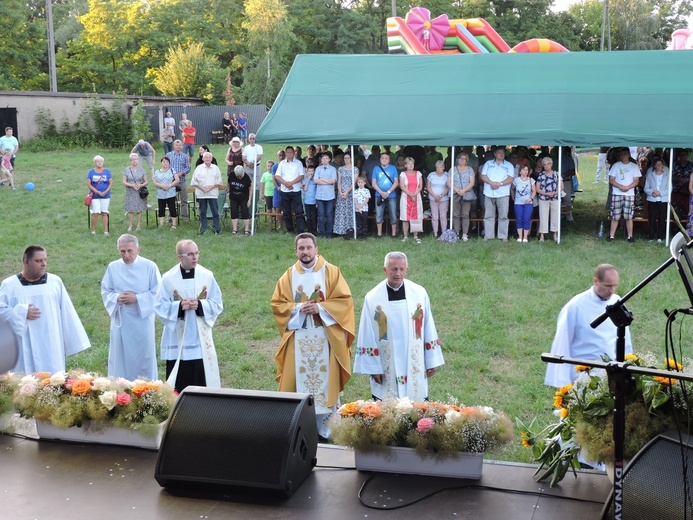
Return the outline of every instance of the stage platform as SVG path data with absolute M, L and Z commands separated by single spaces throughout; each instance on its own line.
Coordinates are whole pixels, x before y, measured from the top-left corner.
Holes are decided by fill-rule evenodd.
M 266 519 L 297 520 L 408 519 L 425 520 L 435 518 L 490 520 L 548 520 L 597 519 L 612 487 L 604 473 L 582 472 L 576 480 L 571 474 L 556 489 L 532 480 L 535 466 L 491 461 L 485 461 L 482 479 L 477 481 L 355 471 L 352 451 L 335 446 L 318 445 L 318 465 L 291 498 L 284 498 L 172 492 L 160 487 L 154 478 L 157 452 L 133 448 L 40 440 L 20 436 L 0 435 L 0 518 L 4 520 L 84 519 L 117 520 Z

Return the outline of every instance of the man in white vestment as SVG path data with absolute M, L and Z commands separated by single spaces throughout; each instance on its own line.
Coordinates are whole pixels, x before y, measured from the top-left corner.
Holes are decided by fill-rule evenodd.
M 328 437 L 329 433 L 326 422 L 339 405 L 339 398 L 350 377 L 350 346 L 354 338 L 355 323 L 353 299 L 349 288 L 338 267 L 327 262 L 323 257 L 319 256 L 315 236 L 310 233 L 301 233 L 295 237 L 295 251 L 298 261 L 284 273 L 277 283 L 271 302 L 272 311 L 282 338 L 275 359 L 278 368 L 277 379 L 280 391 L 310 393 L 315 399 L 316 421 L 320 437 Z
M 60 277 L 46 272 L 47 264 L 47 252 L 42 246 L 29 246 L 23 253 L 23 271 L 7 278 L 0 284 L 0 317 L 9 323 L 17 338 L 19 349 L 19 356 L 14 371 L 28 374 L 38 372 L 47 372 L 54 373 L 65 370 L 65 357 L 90 348 L 90 342 Z
M 592 288 L 572 298 L 559 313 L 556 332 L 550 354 L 588 360 L 600 360 L 604 353 L 614 360 L 616 355 L 617 328 L 609 318 L 594 329 L 589 324 L 604 312 L 607 306 L 619 301 L 619 296 L 614 294 L 619 282 L 619 273 L 613 265 L 601 264 L 595 270 Z M 549 363 L 546 370 L 545 385 L 559 388 L 575 381 L 577 374 L 574 369 L 574 365 Z M 626 337 L 625 354 L 632 353 L 630 330 L 626 329 Z
M 180 240 L 176 246 L 176 252 L 180 263 L 163 275 L 154 301 L 154 311 L 164 325 L 161 343 L 161 358 L 166 360 L 166 372 L 167 382 L 175 387 L 179 392 L 189 385 L 215 387 L 221 386 L 216 352 L 212 336 L 212 328 L 223 309 L 223 305 L 221 292 L 212 272 L 198 264 L 200 252 L 196 243 L 191 240 Z
M 428 399 L 428 380 L 444 362 L 439 339 L 431 311 L 430 301 L 426 290 L 421 286 L 405 279 L 408 268 L 407 256 L 401 252 L 390 252 L 385 256 L 384 269 L 387 278 L 366 294 L 361 316 L 354 369 L 354 373 L 370 374 L 371 378 L 371 390 L 374 397 L 379 399 L 408 397 L 415 402 Z
M 108 375 L 125 378 L 130 381 L 141 378 L 148 380 L 158 380 L 158 375 L 155 338 L 155 316 L 153 307 L 154 299 L 161 278 L 157 264 L 140 256 L 140 249 L 137 237 L 130 234 L 124 234 L 117 240 L 117 246 L 121 259 L 110 263 L 101 282 L 101 294 L 104 305 L 111 319 L 108 365 Z

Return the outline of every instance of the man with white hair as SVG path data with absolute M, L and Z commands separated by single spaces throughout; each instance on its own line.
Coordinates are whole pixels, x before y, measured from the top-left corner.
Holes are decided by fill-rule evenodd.
M 156 156 L 156 152 L 152 145 L 141 138 L 133 148 L 132 147 L 131 153 L 137 153 L 139 157 L 139 161 L 142 166 L 146 162 L 149 166 L 150 171 L 153 175 L 154 171 L 154 167 Z
M 372 394 L 376 399 L 409 397 L 412 401 L 422 401 L 428 397 L 428 381 L 444 363 L 440 342 L 432 315 L 429 297 L 426 290 L 421 286 L 405 279 L 408 269 L 408 260 L 404 253 L 395 251 L 386 254 L 383 269 L 387 278 L 366 294 L 362 311 L 353 373 L 370 374 Z
M 111 262 L 108 266 L 101 283 L 102 301 L 111 319 L 110 330 L 110 343 L 108 361 L 108 375 L 123 378 L 132 381 L 141 377 L 150 380 L 158 379 L 157 359 L 156 355 L 154 299 L 161 277 L 156 263 L 139 256 L 140 248 L 136 235 L 122 234 L 117 242 L 117 246 L 121 259 Z
M 215 235 L 219 235 L 220 229 L 218 206 L 219 187 L 222 183 L 221 173 L 217 165 L 211 163 L 213 156 L 211 152 L 205 152 L 202 157 L 203 163 L 197 166 L 192 176 L 190 185 L 195 188 L 195 196 L 199 203 L 201 227 L 199 234 L 205 234 L 208 226 L 207 215 L 207 207 L 209 206 L 213 219 L 213 230 Z
M 175 139 L 175 120 L 172 116 L 171 112 L 168 111 L 163 121 L 163 131 L 161 137 L 163 142 L 164 152 L 166 154 L 173 151 L 173 142 Z

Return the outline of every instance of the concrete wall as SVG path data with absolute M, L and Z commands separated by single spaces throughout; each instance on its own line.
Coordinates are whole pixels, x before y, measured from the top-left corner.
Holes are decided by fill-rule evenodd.
M 41 130 L 36 122 L 37 110 L 42 107 L 49 110 L 58 128 L 63 120 L 67 120 L 70 124 L 74 124 L 89 104 L 90 96 L 86 94 L 76 93 L 67 93 L 0 91 L 0 129 L 9 126 L 13 126 L 15 136 L 21 141 L 30 139 L 36 136 Z M 131 107 L 139 98 L 144 101 L 145 106 L 159 107 L 180 106 L 195 106 L 204 104 L 201 100 L 190 98 L 176 98 L 127 96 L 126 101 Z M 115 95 L 98 95 L 103 105 L 110 108 L 115 100 Z M 16 112 L 16 127 L 14 116 Z

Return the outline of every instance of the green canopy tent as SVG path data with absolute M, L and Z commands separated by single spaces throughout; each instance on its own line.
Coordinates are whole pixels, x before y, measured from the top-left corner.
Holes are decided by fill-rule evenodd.
M 258 143 L 316 142 L 335 143 L 380 143 L 434 145 L 463 145 L 483 143 L 619 146 L 639 145 L 685 147 L 693 144 L 693 51 L 623 51 L 601 52 L 449 55 L 298 55 L 276 101 L 257 134 Z
M 693 145 L 693 53 L 686 51 L 623 51 L 605 52 L 445 55 L 298 55 L 275 103 L 257 134 L 258 142 L 384 143 L 452 146 L 495 143 L 521 145 L 567 145 L 685 147 Z

